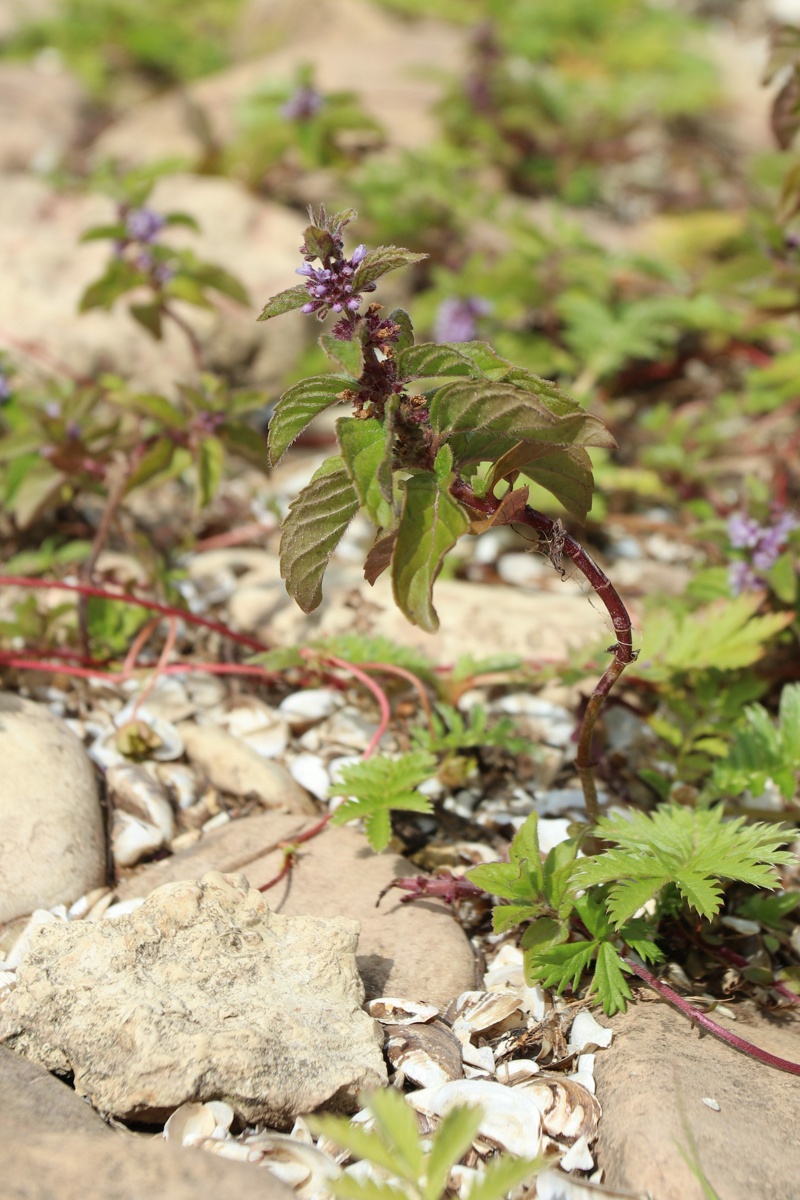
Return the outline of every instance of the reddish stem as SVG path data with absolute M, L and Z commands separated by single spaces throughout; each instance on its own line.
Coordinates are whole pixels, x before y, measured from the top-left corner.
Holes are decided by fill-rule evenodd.
M 599 714 L 612 687 L 627 665 L 636 660 L 637 654 L 633 647 L 631 619 L 621 598 L 605 574 L 573 537 L 564 531 L 561 523 L 527 506 L 523 508 L 509 507 L 506 516 L 498 514 L 496 524 L 524 524 L 535 530 L 544 544 L 549 548 L 549 556 L 556 569 L 560 569 L 561 556 L 566 554 L 584 576 L 609 613 L 618 641 L 608 649 L 614 656 L 590 697 L 581 722 L 576 757 L 576 765 L 583 789 L 589 824 L 596 825 L 600 815 L 595 782 L 592 749 L 592 737 Z M 464 482 L 458 479 L 450 489 L 457 500 L 491 517 L 500 509 L 502 501 L 492 496 L 478 498 Z
M 774 1068 L 800 1076 L 800 1064 L 776 1056 L 756 1046 L 720 1025 L 677 993 L 668 985 L 659 979 L 643 965 L 629 957 L 623 960 L 631 970 L 665 999 L 690 1018 L 693 1024 L 698 1024 L 714 1036 L 748 1056 Z
M 740 970 L 746 969 L 750 964 L 747 959 L 727 947 L 721 945 L 713 947 L 704 942 L 703 948 L 715 956 L 730 963 Z M 800 996 L 793 992 L 783 983 L 773 978 L 770 987 L 793 1004 L 800 1004 Z
M 379 725 L 362 756 L 365 759 L 370 758 L 377 748 L 390 723 L 391 717 L 391 711 L 388 699 L 383 689 L 361 668 L 347 661 L 335 656 L 325 655 L 319 660 L 323 663 L 349 672 L 371 692 L 377 701 L 380 713 Z M 317 657 L 317 652 L 313 650 L 300 650 L 301 656 L 306 659 L 313 659 Z
M 266 651 L 269 647 L 258 639 L 235 632 L 223 624 L 201 617 L 181 608 L 138 597 L 126 592 L 113 592 L 106 589 L 84 584 L 72 584 L 60 581 L 52 581 L 21 576 L 8 576 L 0 575 L 0 586 L 13 586 L 32 589 L 49 589 L 67 591 L 108 600 L 126 603 L 166 616 L 180 619 L 191 625 L 207 629 L 237 643 L 257 651 Z
M 363 670 L 372 670 L 392 674 L 410 683 L 416 691 L 422 708 L 425 714 L 430 732 L 435 735 L 431 705 L 426 691 L 420 679 L 410 671 L 400 666 L 378 662 L 362 663 Z

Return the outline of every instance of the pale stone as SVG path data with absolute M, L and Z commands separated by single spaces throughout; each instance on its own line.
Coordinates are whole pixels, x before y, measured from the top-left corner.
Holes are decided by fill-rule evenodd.
M 394 853 L 373 854 L 363 835 L 352 828 L 328 828 L 320 835 L 301 844 L 299 858 L 291 876 L 265 894 L 274 910 L 293 915 L 342 916 L 359 921 L 361 929 L 357 962 L 369 998 L 392 995 L 423 1001 L 444 1009 L 455 996 L 477 985 L 474 953 L 464 933 L 445 904 L 433 899 L 412 903 L 400 903 L 401 892 L 390 891 L 376 908 L 379 896 L 395 878 L 419 874 L 415 866 Z M 244 870 L 253 886 L 261 886 L 278 876 L 283 859 L 280 843 L 293 841 L 315 822 L 270 812 L 230 824 L 170 858 L 143 867 L 120 884 L 116 893 L 121 899 L 147 894 L 167 881 L 197 878 L 210 870 Z
M 316 813 L 317 809 L 310 796 L 292 777 L 286 768 L 264 757 L 244 742 L 219 727 L 210 725 L 197 725 L 187 722 L 178 726 L 190 760 L 204 771 L 211 783 L 221 791 L 239 797 L 256 799 L 267 808 L 278 808 L 297 813 Z
M 354 1111 L 359 1090 L 385 1082 L 381 1028 L 362 1011 L 363 988 L 356 969 L 357 921 L 290 917 L 269 911 L 265 898 L 241 876 L 213 872 L 199 881 L 170 884 L 152 893 L 138 909 L 113 921 L 43 926 L 32 939 L 30 952 L 19 968 L 17 987 L 0 1009 L 0 1039 L 20 1054 L 58 1073 L 73 1072 L 75 1089 L 102 1111 L 131 1119 L 160 1121 L 182 1103 L 222 1098 L 247 1121 L 282 1126 L 319 1106 Z
M 715 1194 L 727 1200 L 785 1200 L 798 1194 L 800 1150 L 796 1132 L 800 1124 L 800 1092 L 796 1078 L 751 1060 L 715 1038 L 691 1026 L 690 1022 L 666 1003 L 640 1001 L 609 1021 L 615 1043 L 596 1060 L 595 1073 L 597 1096 L 603 1109 L 596 1159 L 609 1186 L 649 1193 L 661 1200 L 701 1200 L 709 1194 L 690 1164 L 696 1167 Z M 747 1040 L 783 1058 L 796 1061 L 800 1056 L 800 1020 L 795 1012 L 761 1014 L 749 1003 L 731 1005 L 737 1014 L 735 1025 L 720 1015 L 719 1022 Z M 720 1113 L 710 1110 L 703 1101 L 711 1095 L 719 1103 Z
M 81 895 L 105 882 L 106 856 L 102 816 L 93 767 L 78 738 L 44 706 L 9 693 L 0 693 L 0 922 L 6 923 L 37 909 L 72 903 Z
M 37 59 L 29 63 L 3 61 L 0 66 L 0 172 L 27 171 L 46 172 L 60 165 L 65 154 L 79 139 L 87 99 L 81 84 L 52 56 L 39 55 Z M 0 37 L 4 17 L 0 13 Z

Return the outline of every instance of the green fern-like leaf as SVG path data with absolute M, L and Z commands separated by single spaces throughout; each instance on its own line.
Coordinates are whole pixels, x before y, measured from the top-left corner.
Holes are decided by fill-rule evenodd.
M 720 794 L 738 795 L 747 789 L 756 794 L 763 791 L 769 778 L 773 780 L 786 800 L 791 800 L 797 788 L 797 781 L 800 770 L 800 684 L 789 684 L 782 690 L 777 727 L 764 707 L 756 703 L 744 709 L 745 724 L 735 731 L 735 737 L 727 758 L 715 765 L 711 786 Z
M 703 917 L 712 917 L 720 908 L 723 880 L 739 881 L 770 889 L 779 886 L 776 865 L 791 861 L 792 855 L 777 848 L 787 840 L 784 832 L 762 824 L 747 825 L 742 817 L 724 823 L 722 808 L 697 812 L 671 804 L 650 815 L 634 812 L 629 819 L 621 816 L 601 819 L 597 827 L 598 836 L 618 846 L 578 865 L 573 880 L 579 888 L 611 883 L 607 909 L 617 929 L 668 883 L 675 883 L 685 901 Z
M 372 663 L 398 666 L 424 679 L 434 678 L 434 664 L 422 651 L 409 647 L 405 647 L 381 635 L 365 635 L 354 633 L 343 633 L 313 642 L 314 647 L 322 652 L 342 658 L 353 664 Z
M 340 782 L 331 788 L 331 796 L 347 795 L 352 798 L 338 808 L 332 818 L 332 825 L 341 825 L 355 819 L 364 819 L 366 835 L 376 853 L 385 849 L 391 835 L 390 812 L 394 808 L 426 813 L 431 811 L 431 802 L 415 789 L 435 773 L 436 761 L 429 753 L 418 751 L 405 754 L 396 759 L 379 756 L 365 760 L 342 769 Z

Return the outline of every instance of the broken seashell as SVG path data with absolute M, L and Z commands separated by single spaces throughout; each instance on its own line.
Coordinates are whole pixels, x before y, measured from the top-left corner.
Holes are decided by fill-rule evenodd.
M 596 1055 L 593 1053 L 580 1054 L 577 1060 L 577 1070 L 573 1073 L 567 1076 L 567 1078 L 585 1087 L 590 1093 L 594 1095 L 596 1090 L 594 1075 L 594 1068 Z
M 588 1171 L 592 1170 L 594 1166 L 594 1158 L 589 1149 L 588 1141 L 585 1136 L 580 1136 L 561 1159 L 560 1165 L 563 1170 L 570 1172 L 575 1170 Z
M 119 866 L 132 866 L 145 857 L 154 853 L 164 846 L 164 838 L 162 832 L 155 826 L 141 820 L 126 812 L 117 810 L 113 817 L 111 837 L 111 845 L 114 861 Z
M 516 1156 L 534 1158 L 540 1152 L 542 1124 L 540 1109 L 523 1088 L 511 1089 L 493 1081 L 455 1080 L 434 1089 L 422 1089 L 405 1097 L 415 1110 L 429 1116 L 442 1117 L 458 1105 L 479 1106 L 484 1111 L 478 1131 L 480 1138 L 492 1146 L 507 1150 Z
M 289 742 L 289 726 L 285 717 L 255 697 L 239 697 L 234 707 L 219 705 L 204 714 L 203 721 L 212 722 L 246 743 L 264 758 L 275 758 L 285 751 Z
M 67 914 L 69 920 L 78 920 L 83 919 L 97 902 L 107 894 L 110 894 L 110 889 L 106 887 L 98 887 L 76 900 L 70 907 Z
M 541 1115 L 544 1132 L 557 1141 L 571 1143 L 584 1135 L 589 1142 L 594 1139 L 602 1110 L 595 1096 L 579 1083 L 569 1079 L 540 1079 L 518 1086 L 515 1092 L 523 1092 L 538 1109 Z
M 204 823 L 201 827 L 202 833 L 205 834 L 226 824 L 230 821 L 230 814 L 226 811 L 220 811 Z
M 60 918 L 50 911 L 43 909 L 35 909 L 29 918 L 27 923 L 6 955 L 4 962 L 4 969 L 9 970 L 16 969 L 28 952 L 32 935 L 35 929 L 42 925 L 58 922 Z
M 519 999 L 516 994 L 505 992 L 492 992 L 470 991 L 461 994 L 457 999 L 453 1016 L 453 1027 L 458 1036 L 459 1028 L 465 1028 L 473 1033 L 490 1029 L 500 1025 L 510 1017 L 519 1014 Z
M 569 1036 L 568 1051 L 582 1051 L 589 1047 L 604 1048 L 610 1045 L 613 1037 L 613 1032 L 610 1028 L 602 1026 L 587 1009 L 583 1009 L 576 1016 L 573 1022 Z
M 718 1112 L 722 1111 L 719 1104 L 714 1098 L 708 1097 L 702 1097 L 702 1103 L 706 1106 L 714 1111 Z
M 340 1171 L 334 1160 L 318 1148 L 296 1140 L 290 1135 L 266 1131 L 246 1137 L 241 1144 L 250 1153 L 250 1161 L 259 1161 L 281 1180 L 294 1188 L 301 1200 L 308 1200 L 317 1192 L 327 1192 L 326 1182 L 339 1176 Z
M 498 1065 L 496 1069 L 496 1075 L 498 1082 L 512 1086 L 517 1083 L 527 1081 L 540 1073 L 539 1065 L 532 1059 L 518 1058 L 520 1059 L 511 1059 Z
M 195 1145 L 202 1140 L 213 1136 L 217 1123 L 215 1115 L 208 1105 L 203 1103 L 185 1103 L 174 1111 L 165 1124 L 163 1135 L 166 1140 L 176 1142 L 183 1146 Z
M 106 776 L 107 787 L 115 809 L 122 810 L 159 829 L 166 844 L 175 834 L 175 821 L 173 811 L 160 783 L 146 770 L 139 766 L 131 765 L 113 766 L 108 769 Z
M 113 903 L 113 892 L 107 890 L 96 902 L 87 914 L 86 920 L 91 922 L 101 919 L 111 907 Z
M 380 997 L 370 1001 L 367 1006 L 367 1011 L 372 1018 L 386 1024 L 401 1025 L 427 1022 L 438 1016 L 439 1011 L 435 1006 L 393 997 Z
M 156 773 L 158 778 L 179 810 L 185 810 L 197 801 L 201 788 L 200 781 L 192 768 L 186 764 L 172 762 L 156 764 Z
M 114 919 L 128 914 L 134 911 L 144 903 L 144 897 L 133 898 L 110 905 L 103 914 L 104 919 Z
M 556 1168 L 547 1168 L 536 1176 L 536 1200 L 650 1200 L 651 1193 L 621 1191 L 598 1185 L 592 1181 L 576 1180 Z
M 391 1065 L 405 1077 L 420 1087 L 433 1087 L 463 1076 L 461 1047 L 450 1029 L 441 1020 L 423 1024 L 386 1025 L 385 1053 Z

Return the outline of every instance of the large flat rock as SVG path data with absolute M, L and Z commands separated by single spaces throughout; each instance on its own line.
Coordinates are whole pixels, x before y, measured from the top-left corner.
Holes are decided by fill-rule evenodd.
M 609 1022 L 615 1033 L 612 1047 L 597 1057 L 595 1072 L 598 1098 L 603 1108 L 596 1159 L 609 1186 L 640 1192 L 647 1189 L 654 1200 L 707 1200 L 708 1195 L 683 1155 L 692 1160 L 720 1200 L 792 1200 L 800 1195 L 800 1079 L 749 1059 L 715 1038 L 691 1027 L 687 1019 L 663 1002 L 643 1000 Z M 790 1061 L 800 1061 L 800 1015 L 766 1016 L 748 1004 L 734 1005 L 737 1021 L 719 1020 L 748 1041 Z M 719 1111 L 705 1103 L 705 1099 L 717 1103 Z

